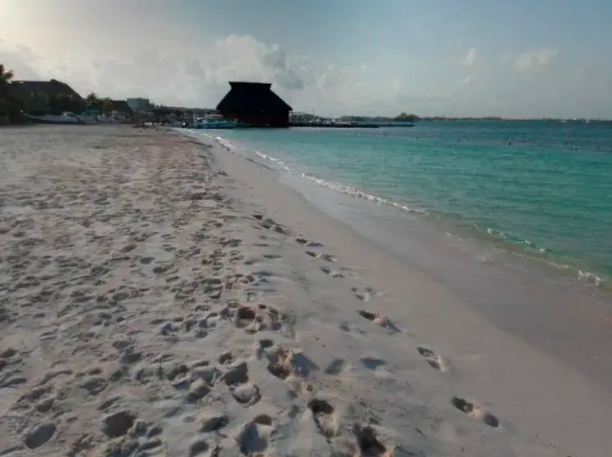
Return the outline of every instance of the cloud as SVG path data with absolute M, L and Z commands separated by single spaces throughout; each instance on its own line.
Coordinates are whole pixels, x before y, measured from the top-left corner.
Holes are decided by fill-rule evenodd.
M 440 39 L 426 17 L 416 18 L 408 40 L 415 46 L 385 48 L 372 41 L 373 52 L 364 52 L 358 47 L 343 49 L 342 44 L 322 49 L 317 39 L 305 38 L 297 26 L 295 31 L 257 29 L 256 20 L 246 28 L 227 17 L 223 20 L 214 15 L 219 11 L 209 6 L 198 7 L 199 17 L 186 17 L 180 8 L 171 8 L 166 0 L 106 0 L 102 2 L 86 2 L 82 0 L 0 0 L 0 61 L 22 79 L 61 79 L 84 95 L 91 91 L 115 98 L 138 96 L 148 97 L 156 104 L 213 108 L 229 89 L 228 80 L 271 81 L 274 90 L 295 109 L 330 115 L 353 113 L 395 115 L 404 110 L 423 115 L 465 115 L 494 114 L 542 116 L 567 112 L 579 117 L 581 110 L 590 113 L 612 113 L 612 66 L 602 57 L 585 71 L 577 72 L 588 64 L 586 56 L 559 58 L 559 49 L 535 46 L 522 54 L 509 47 L 499 59 L 483 59 L 482 53 L 491 43 L 476 42 L 456 53 L 455 44 Z M 545 75 L 542 71 L 554 64 L 560 70 Z M 236 29 L 246 33 L 230 34 L 219 31 Z M 347 34 L 362 33 L 343 25 Z M 285 25 L 301 19 L 288 17 Z
M 541 49 L 535 50 L 521 54 L 514 62 L 514 69 L 519 72 L 524 72 L 535 71 L 547 66 L 556 58 L 560 51 L 557 49 L 551 49 L 543 48 Z
M 31 66 L 29 62 L 31 54 L 31 52 L 28 48 L 24 47 L 20 49 L 14 49 L 7 46 L 3 46 L 2 40 L 0 40 L 0 63 L 4 64 L 6 68 L 13 71 L 16 78 L 25 79 L 36 79 L 40 77 L 39 73 Z
M 473 86 L 475 82 L 475 77 L 473 76 L 467 76 L 458 83 L 458 86 L 461 87 L 466 87 Z
M 285 53 L 278 45 L 273 45 L 262 57 L 262 62 L 274 71 L 274 77 L 277 83 L 283 88 L 291 90 L 300 90 L 304 88 L 304 83 L 300 77 L 296 74 L 290 66 Z
M 103 47 L 84 55 L 74 51 L 66 53 L 38 54 L 17 44 L 0 43 L 0 59 L 7 67 L 15 70 L 17 79 L 59 79 L 67 82 L 83 95 L 93 91 L 100 95 L 121 98 L 140 96 L 149 97 L 153 102 L 171 105 L 214 107 L 229 89 L 228 81 L 239 80 L 258 82 L 271 82 L 275 91 L 296 109 L 312 109 L 329 114 L 352 112 L 377 101 L 388 101 L 398 106 L 393 81 L 368 81 L 369 67 L 360 62 L 352 66 L 338 66 L 313 59 L 308 56 L 290 56 L 278 44 L 268 45 L 249 35 L 229 35 L 224 37 L 200 39 L 198 46 L 177 48 L 167 44 L 152 42 L 153 48 L 145 40 L 142 48 L 128 50 L 121 48 L 119 52 L 108 52 Z M 390 110 L 391 115 L 401 106 Z
M 320 58 L 314 47 L 315 55 L 296 54 L 276 43 L 266 43 L 249 33 L 222 35 L 214 34 L 205 27 L 190 26 L 176 15 L 170 13 L 164 0 L 132 1 L 109 0 L 102 4 L 70 0 L 59 0 L 53 5 L 35 0 L 4 0 L 13 3 L 11 16 L 0 15 L 0 29 L 4 39 L 0 44 L 0 52 L 7 67 L 15 69 L 17 78 L 58 79 L 66 82 L 83 95 L 93 91 L 102 96 L 121 98 L 140 96 L 150 98 L 154 103 L 181 106 L 214 107 L 229 89 L 228 80 L 242 80 L 273 83 L 273 89 L 296 110 L 314 110 L 323 115 L 354 113 L 395 115 L 406 107 L 405 82 L 400 75 L 404 69 L 382 67 L 364 60 L 362 55 L 357 61 L 346 59 L 344 64 Z M 429 101 L 430 89 L 410 81 L 410 97 Z M 143 4 L 147 13 L 143 16 Z
M 465 67 L 469 67 L 473 66 L 476 60 L 477 55 L 476 50 L 477 49 L 473 47 L 468 50 L 466 57 L 464 58 L 463 65 Z

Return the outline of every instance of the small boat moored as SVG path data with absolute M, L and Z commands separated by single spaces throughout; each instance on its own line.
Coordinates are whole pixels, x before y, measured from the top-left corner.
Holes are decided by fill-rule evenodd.
M 194 128 L 201 129 L 234 129 L 237 125 L 237 121 L 231 120 L 226 119 L 220 115 L 212 114 L 203 118 L 199 118 L 195 119 Z
M 39 116 L 27 114 L 22 112 L 23 117 L 27 120 L 34 123 L 47 124 L 85 124 L 84 120 L 75 114 L 71 112 L 66 111 L 59 115 L 48 114 Z

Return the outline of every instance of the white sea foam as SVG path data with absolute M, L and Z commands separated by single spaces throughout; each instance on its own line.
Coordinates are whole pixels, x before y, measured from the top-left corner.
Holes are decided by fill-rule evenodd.
M 356 187 L 326 180 L 306 173 L 291 167 L 282 160 L 265 153 L 258 150 L 251 150 L 255 155 L 260 158 L 271 162 L 277 166 L 280 171 L 284 171 L 296 176 L 307 180 L 321 187 L 327 188 L 336 192 L 351 196 L 357 198 L 367 200 L 380 205 L 390 206 L 409 213 L 415 213 L 427 216 L 430 214 L 423 209 L 415 208 L 404 203 L 391 200 L 362 190 Z M 238 152 L 239 148 L 226 139 L 219 137 L 213 137 L 205 134 L 207 137 L 212 138 L 222 147 L 227 150 L 234 153 Z M 240 151 L 246 154 L 247 151 Z
M 235 144 L 228 140 L 218 136 L 214 137 L 208 134 L 200 133 L 211 139 L 228 151 L 242 155 L 254 154 L 259 158 L 272 163 L 280 170 L 313 183 L 317 185 L 345 195 L 373 202 L 378 205 L 393 207 L 407 213 L 419 214 L 426 216 L 432 216 L 429 212 L 423 209 L 410 206 L 405 203 L 396 201 L 364 191 L 356 187 L 326 180 L 291 167 L 282 160 L 258 150 Z M 521 239 L 512 240 L 504 233 L 491 228 L 485 228 L 486 233 L 499 241 L 510 243 L 509 248 L 513 251 L 521 246 L 525 247 L 530 253 L 523 252 L 519 253 L 543 262 L 552 267 L 567 272 L 581 280 L 598 287 L 606 287 L 608 280 L 591 272 L 560 261 L 548 250 L 537 246 L 527 240 Z

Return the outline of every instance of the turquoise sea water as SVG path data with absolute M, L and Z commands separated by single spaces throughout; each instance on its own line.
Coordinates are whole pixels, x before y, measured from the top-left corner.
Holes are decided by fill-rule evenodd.
M 412 128 L 346 129 L 290 129 L 286 130 L 244 129 L 214 132 L 230 147 L 239 148 L 286 171 L 333 190 L 389 206 L 397 211 L 411 212 L 455 235 L 469 238 L 543 261 L 564 274 L 573 275 L 608 289 L 612 275 L 612 125 L 541 122 L 481 121 L 444 123 L 422 122 Z

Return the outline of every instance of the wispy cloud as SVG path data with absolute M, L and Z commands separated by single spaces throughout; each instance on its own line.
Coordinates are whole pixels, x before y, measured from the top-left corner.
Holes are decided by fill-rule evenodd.
M 468 51 L 466 56 L 463 61 L 463 66 L 465 67 L 469 67 L 473 66 L 476 61 L 477 55 L 476 48 L 472 47 Z
M 275 91 L 296 109 L 316 110 L 322 114 L 364 113 L 393 115 L 407 110 L 422 114 L 480 115 L 498 112 L 513 115 L 556 115 L 564 111 L 578 117 L 584 112 L 612 113 L 612 65 L 601 47 L 592 45 L 588 52 L 580 54 L 536 41 L 524 45 L 526 36 L 534 36 L 533 30 L 511 27 L 498 31 L 492 26 L 478 31 L 471 27 L 456 27 L 457 18 L 420 8 L 421 17 L 412 17 L 408 28 L 398 19 L 395 29 L 408 31 L 404 39 L 389 44 L 389 36 L 395 36 L 393 24 L 382 21 L 365 39 L 365 25 L 372 25 L 367 12 L 355 10 L 354 20 L 332 25 L 327 16 L 332 11 L 313 9 L 308 18 L 302 17 L 303 9 L 288 3 L 283 15 L 283 27 L 270 28 L 268 15 L 247 21 L 248 13 L 262 8 L 245 0 L 233 1 L 222 7 L 202 6 L 188 8 L 185 0 L 180 8 L 164 0 L 107 0 L 100 2 L 77 0 L 0 0 L 0 62 L 15 71 L 17 79 L 63 79 L 81 93 L 94 92 L 111 97 L 145 96 L 160 104 L 214 107 L 229 88 L 227 82 L 233 79 L 271 82 Z M 594 39 L 587 34 L 572 35 L 577 46 L 587 46 Z M 499 93 L 508 93 L 502 103 L 490 95 Z M 312 28 L 299 26 L 308 19 Z M 363 37 L 367 46 L 358 44 Z M 545 72 L 554 66 L 558 71 Z M 373 12 L 381 7 L 371 6 Z
M 514 62 L 515 71 L 522 72 L 534 71 L 550 65 L 560 52 L 558 49 L 541 48 L 539 49 L 523 53 Z
M 475 80 L 474 76 L 467 76 L 458 83 L 458 86 L 462 87 L 466 87 L 473 86 L 475 82 Z
M 151 47 L 145 40 L 140 48 L 114 54 L 92 45 L 91 55 L 56 54 L 52 57 L 40 55 L 21 45 L 0 42 L 0 61 L 15 71 L 17 79 L 46 79 L 55 78 L 69 82 L 80 93 L 85 94 L 91 91 L 113 97 L 146 96 L 158 103 L 193 106 L 214 106 L 229 88 L 227 82 L 233 80 L 271 82 L 278 93 L 296 108 L 317 106 L 319 110 L 330 113 L 341 110 L 347 112 L 383 100 L 398 103 L 395 99 L 398 92 L 396 80 L 377 84 L 365 77 L 371 72 L 366 64 L 359 62 L 352 66 L 329 64 L 308 56 L 290 56 L 278 44 L 268 45 L 249 35 L 230 35 L 199 41 L 198 48 L 177 48 L 171 45 Z

